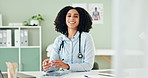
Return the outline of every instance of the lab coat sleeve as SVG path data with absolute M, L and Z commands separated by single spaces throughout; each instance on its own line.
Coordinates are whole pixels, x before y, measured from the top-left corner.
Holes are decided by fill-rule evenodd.
M 85 44 L 85 48 L 84 48 L 85 50 L 84 54 L 85 52 L 85 57 L 81 59 L 83 59 L 83 62 L 79 64 L 78 63 L 70 64 L 69 63 L 70 69 L 68 70 L 75 71 L 90 71 L 93 67 L 95 55 L 95 49 L 94 42 L 90 34 L 89 33 L 86 37 Z
M 58 44 L 62 42 L 63 41 L 59 38 L 62 38 L 60 36 L 56 38 L 53 45 L 53 51 L 51 52 L 50 61 L 55 60 L 59 60 L 60 59 L 58 51 L 59 51 L 60 44 Z M 58 69 L 59 68 L 50 67 L 50 70 L 48 71 L 54 71 Z
M 53 52 L 52 50 L 50 60 L 59 60 L 60 59 L 59 55 L 59 51 L 60 43 L 63 41 L 59 39 L 61 38 L 59 37 L 57 37 L 54 42 L 53 47 Z

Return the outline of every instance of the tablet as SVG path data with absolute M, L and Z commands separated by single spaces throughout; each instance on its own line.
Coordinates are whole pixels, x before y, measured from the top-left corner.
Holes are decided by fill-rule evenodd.
M 66 71 L 55 71 L 51 72 L 48 72 L 42 76 L 60 76 L 68 74 L 68 72 Z

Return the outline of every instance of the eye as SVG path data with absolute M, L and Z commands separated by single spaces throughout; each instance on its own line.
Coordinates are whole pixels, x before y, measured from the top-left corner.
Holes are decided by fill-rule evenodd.
M 79 17 L 77 16 L 73 16 L 77 18 Z
M 71 15 L 67 15 L 67 17 L 71 17 Z

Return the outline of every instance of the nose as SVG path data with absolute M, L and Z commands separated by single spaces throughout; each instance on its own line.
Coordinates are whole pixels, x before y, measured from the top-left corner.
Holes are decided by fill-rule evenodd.
M 74 17 L 70 17 L 71 20 L 74 20 Z

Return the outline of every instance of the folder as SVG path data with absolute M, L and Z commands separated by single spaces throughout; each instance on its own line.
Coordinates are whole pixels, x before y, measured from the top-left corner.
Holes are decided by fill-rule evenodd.
M 20 30 L 20 46 L 24 46 L 24 30 Z
M 7 30 L 3 30 L 3 46 L 7 46 Z
M 6 44 L 7 46 L 11 46 L 12 45 L 12 41 L 11 30 L 6 30 L 7 32 L 7 37 L 6 35 L 7 40 Z
M 28 30 L 23 30 L 24 34 L 24 39 L 23 37 L 24 41 L 23 39 L 24 45 L 24 46 L 28 46 Z
M 15 46 L 20 46 L 20 31 L 19 30 L 15 30 Z
M 3 30 L 0 30 L 0 46 L 3 46 Z

